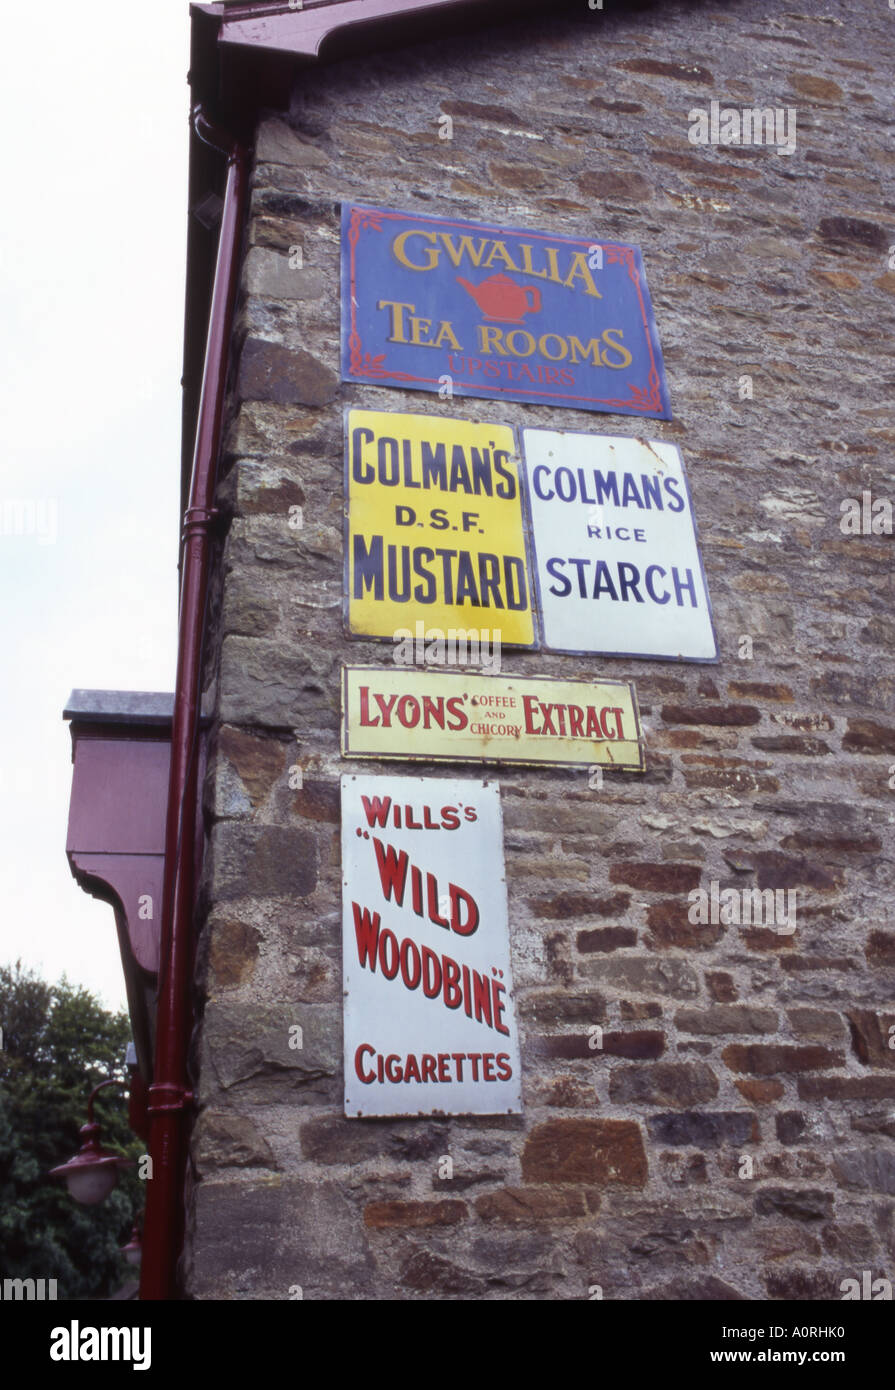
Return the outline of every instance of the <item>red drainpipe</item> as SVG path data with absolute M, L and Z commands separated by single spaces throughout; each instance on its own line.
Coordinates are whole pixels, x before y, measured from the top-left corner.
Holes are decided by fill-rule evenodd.
M 187 1053 L 193 1020 L 191 1003 L 199 721 L 201 693 L 201 655 L 209 566 L 209 533 L 215 514 L 213 508 L 234 307 L 238 285 L 240 243 L 248 184 L 248 151 L 208 119 L 200 106 L 193 111 L 193 129 L 199 139 L 227 156 L 228 170 L 211 301 L 188 506 L 183 522 L 177 670 L 174 702 L 166 828 L 166 842 L 154 1079 L 148 1093 L 150 1177 L 147 1182 L 140 1297 L 151 1301 L 177 1297 L 177 1264 L 183 1240 L 187 1109 L 193 1098 L 188 1088 Z

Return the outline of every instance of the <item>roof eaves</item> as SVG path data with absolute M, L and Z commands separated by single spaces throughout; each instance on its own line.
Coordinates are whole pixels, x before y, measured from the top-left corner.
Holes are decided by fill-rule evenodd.
M 319 57 L 323 42 L 337 31 L 360 24 L 414 17 L 458 7 L 458 0 L 318 0 L 293 9 L 287 4 L 268 2 L 257 4 L 221 4 L 199 7 L 222 15 L 220 44 L 259 49 L 313 59 Z

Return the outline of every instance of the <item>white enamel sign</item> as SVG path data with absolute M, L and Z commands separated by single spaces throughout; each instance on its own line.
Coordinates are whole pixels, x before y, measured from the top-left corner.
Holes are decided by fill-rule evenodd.
M 498 785 L 480 780 L 353 776 L 342 776 L 343 953 L 345 1114 L 354 1117 L 435 1114 L 494 1114 L 521 1111 L 521 1079 L 510 962 L 501 810 Z
M 523 431 L 523 458 L 531 516 L 536 575 L 546 648 L 557 651 L 696 661 L 715 661 L 717 646 L 683 463 L 677 446 L 660 441 L 529 429 Z

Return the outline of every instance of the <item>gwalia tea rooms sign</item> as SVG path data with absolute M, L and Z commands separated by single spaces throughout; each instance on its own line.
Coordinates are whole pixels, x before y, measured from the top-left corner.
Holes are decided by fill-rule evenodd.
M 433 217 L 345 203 L 342 208 L 342 375 L 344 380 L 457 395 L 532 402 L 658 418 L 671 418 L 661 354 L 640 248 L 633 245 Z

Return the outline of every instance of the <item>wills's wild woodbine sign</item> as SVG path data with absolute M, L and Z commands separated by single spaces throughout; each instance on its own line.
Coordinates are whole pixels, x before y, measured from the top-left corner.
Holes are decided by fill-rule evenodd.
M 480 781 L 344 774 L 342 778 L 343 947 L 345 1115 L 356 1117 L 429 1114 L 494 1114 L 521 1111 L 521 1078 L 510 963 L 501 807 L 497 784 Z

